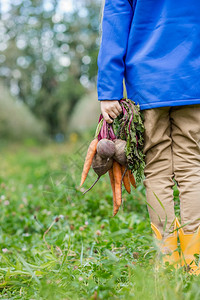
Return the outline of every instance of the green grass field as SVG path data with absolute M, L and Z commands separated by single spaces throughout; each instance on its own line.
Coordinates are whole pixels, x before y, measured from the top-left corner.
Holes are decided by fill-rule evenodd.
M 82 166 L 88 143 L 81 142 L 77 144 L 34 146 L 2 145 L 0 157 L 0 202 L 1 206 L 0 223 L 0 299 L 128 299 L 200 299 L 200 278 L 186 274 L 183 270 L 176 270 L 169 266 L 164 268 L 159 265 L 156 246 L 152 237 L 145 199 L 145 190 L 141 184 L 129 195 L 123 191 L 124 206 L 113 219 L 112 214 L 112 193 L 107 174 L 101 178 L 97 185 L 89 192 L 83 196 L 79 186 Z M 91 169 L 88 179 L 84 185 L 85 190 L 91 185 L 96 176 Z

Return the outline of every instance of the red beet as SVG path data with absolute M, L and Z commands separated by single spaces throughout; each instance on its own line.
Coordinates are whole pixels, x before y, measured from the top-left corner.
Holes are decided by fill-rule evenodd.
M 98 176 L 98 177 L 95 181 L 90 188 L 83 193 L 84 194 L 91 190 L 98 181 L 102 175 L 103 175 L 109 170 L 110 170 L 113 164 L 113 159 L 111 158 L 102 158 L 97 152 L 94 157 L 92 162 L 92 166 L 95 172 Z
M 115 153 L 113 157 L 113 159 L 115 159 L 118 163 L 122 165 L 126 165 L 127 163 L 126 154 L 125 152 L 126 142 L 125 140 L 117 139 L 113 142 L 115 143 Z
M 99 177 L 103 175 L 111 168 L 113 163 L 113 159 L 111 158 L 103 158 L 98 154 L 96 153 L 93 159 L 92 165 L 92 169 L 93 168 L 95 172 Z
M 115 153 L 115 145 L 113 141 L 106 139 L 102 139 L 98 142 L 97 147 L 97 153 L 103 158 L 111 158 Z

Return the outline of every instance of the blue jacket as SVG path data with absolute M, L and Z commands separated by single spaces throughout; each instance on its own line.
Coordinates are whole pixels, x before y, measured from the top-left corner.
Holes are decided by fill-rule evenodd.
M 123 77 L 125 80 L 127 92 L 127 97 L 140 104 L 141 109 L 146 109 L 165 106 L 174 106 L 194 104 L 200 104 L 200 0 L 106 0 L 103 14 L 102 33 L 102 39 L 98 56 L 98 61 L 97 88 L 99 100 L 120 100 L 123 96 Z

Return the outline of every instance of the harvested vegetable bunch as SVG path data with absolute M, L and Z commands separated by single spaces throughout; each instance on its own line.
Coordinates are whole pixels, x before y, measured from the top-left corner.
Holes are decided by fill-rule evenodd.
M 137 171 L 137 178 L 141 179 L 144 162 L 144 157 L 142 152 L 143 144 L 143 125 L 138 106 L 128 100 L 122 99 L 120 102 L 123 111 L 121 115 L 114 120 L 113 124 L 109 124 L 104 120 L 102 114 L 100 116 L 94 139 L 89 146 L 83 169 L 81 181 L 81 186 L 84 182 L 91 166 L 98 176 L 96 181 L 94 183 L 84 194 L 90 190 L 97 182 L 101 176 L 108 172 L 109 174 L 111 186 L 113 194 L 113 215 L 116 215 L 122 203 L 122 184 L 124 184 L 125 189 L 129 194 L 131 191 L 131 184 L 135 189 L 136 187 L 135 179 L 132 171 Z

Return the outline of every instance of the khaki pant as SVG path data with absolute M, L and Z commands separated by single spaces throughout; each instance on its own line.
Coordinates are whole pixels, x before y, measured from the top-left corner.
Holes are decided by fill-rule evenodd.
M 176 181 L 179 191 L 180 203 L 181 225 L 187 224 L 183 227 L 185 233 L 192 233 L 197 229 L 200 223 L 200 105 L 189 105 L 187 106 L 159 108 L 144 110 L 145 142 L 144 152 L 146 155 L 145 179 L 144 184 L 146 188 L 146 194 L 148 205 L 148 209 L 151 221 L 155 224 L 165 237 L 173 229 L 172 224 L 175 218 L 174 207 L 173 192 L 174 180 Z M 166 228 L 163 227 L 166 223 Z

